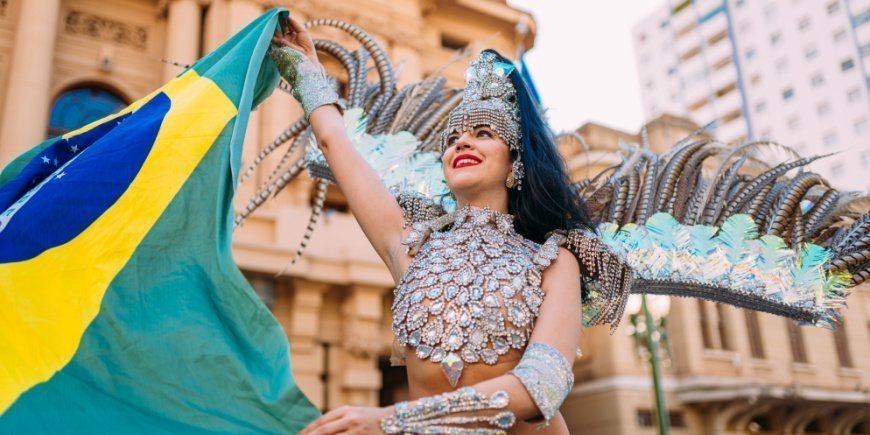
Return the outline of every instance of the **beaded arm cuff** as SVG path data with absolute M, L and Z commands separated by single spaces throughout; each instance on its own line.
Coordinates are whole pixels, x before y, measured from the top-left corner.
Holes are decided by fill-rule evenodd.
M 424 398 L 411 402 L 400 402 L 395 405 L 396 413 L 381 420 L 381 428 L 385 434 L 504 434 L 515 422 L 515 417 L 512 412 L 505 410 L 509 403 L 507 392 L 499 391 L 488 397 L 469 387 L 464 387 L 455 391 Z M 490 415 L 474 415 L 479 411 L 495 411 L 504 410 Z M 483 423 L 490 427 L 462 427 L 465 425 Z
M 536 342 L 529 345 L 519 363 L 510 373 L 517 377 L 524 386 L 541 412 L 544 419 L 543 426 L 548 425 L 551 418 L 557 414 L 561 405 L 573 386 L 574 376 L 569 363 L 560 352 L 545 343 Z
M 331 85 L 327 75 L 323 68 L 314 64 L 307 56 L 289 47 L 279 47 L 272 45 L 267 52 L 275 63 L 281 75 L 292 87 L 292 94 L 302 106 L 305 118 L 308 119 L 314 110 L 322 105 L 335 104 L 341 109 L 338 95 Z
M 396 188 L 391 190 L 402 210 L 406 228 L 414 224 L 432 220 L 446 214 L 442 206 L 438 204 L 430 197 L 421 193 L 405 190 L 400 190 Z

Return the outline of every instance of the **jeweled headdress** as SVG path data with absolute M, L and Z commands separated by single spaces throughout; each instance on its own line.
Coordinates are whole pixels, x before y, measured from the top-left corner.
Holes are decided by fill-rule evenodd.
M 472 131 L 476 126 L 486 125 L 493 129 L 512 151 L 520 152 L 520 137 L 521 131 L 519 106 L 517 102 L 517 91 L 508 76 L 515 68 L 512 64 L 498 61 L 496 54 L 489 51 L 482 51 L 470 65 L 465 75 L 466 85 L 461 103 L 450 112 L 447 125 L 441 135 L 441 152 L 446 149 L 447 139 L 451 134 Z

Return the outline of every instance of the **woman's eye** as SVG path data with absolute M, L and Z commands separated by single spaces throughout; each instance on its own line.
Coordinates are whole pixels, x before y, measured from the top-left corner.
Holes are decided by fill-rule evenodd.
M 486 130 L 480 130 L 477 134 L 478 137 L 492 137 L 492 133 L 490 131 Z
M 458 139 L 458 137 L 456 136 L 449 136 L 447 140 L 447 144 L 450 145 L 454 144 Z

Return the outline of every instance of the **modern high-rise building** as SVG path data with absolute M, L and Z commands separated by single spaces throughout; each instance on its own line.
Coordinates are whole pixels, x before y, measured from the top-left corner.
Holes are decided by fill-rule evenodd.
M 677 1 L 669 0 L 633 28 L 645 118 L 650 120 L 664 113 L 686 116 L 702 125 L 715 121 L 713 135 L 728 143 L 766 139 L 792 146 L 802 155 L 840 153 L 813 164 L 810 168 L 831 180 L 834 187 L 846 190 L 867 190 L 870 186 L 870 63 L 870 1 L 866 0 L 694 0 Z

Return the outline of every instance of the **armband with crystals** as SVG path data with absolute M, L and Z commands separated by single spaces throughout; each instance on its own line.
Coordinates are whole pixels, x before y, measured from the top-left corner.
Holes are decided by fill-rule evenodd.
M 289 47 L 280 47 L 273 45 L 268 50 L 269 55 L 275 63 L 281 76 L 292 86 L 292 93 L 296 100 L 300 102 L 307 120 L 313 111 L 320 106 L 333 104 L 342 109 L 338 95 L 322 66 L 316 65 L 306 56 L 302 53 Z
M 561 353 L 546 343 L 534 342 L 527 347 L 519 363 L 510 373 L 517 377 L 527 390 L 540 411 L 544 421 L 543 426 L 548 425 L 551 418 L 557 414 L 561 405 L 573 386 L 574 376 L 570 364 Z
M 408 402 L 400 402 L 395 405 L 395 413 L 381 420 L 381 429 L 386 434 L 443 434 L 447 435 L 458 434 L 506 434 L 506 430 L 512 427 L 516 419 L 512 412 L 505 410 L 510 402 L 506 391 L 498 391 L 489 397 L 469 387 L 464 387 L 455 391 Z M 499 411 L 490 415 L 479 414 L 482 411 Z M 462 427 L 473 423 L 474 427 Z M 480 423 L 489 427 L 479 427 Z

